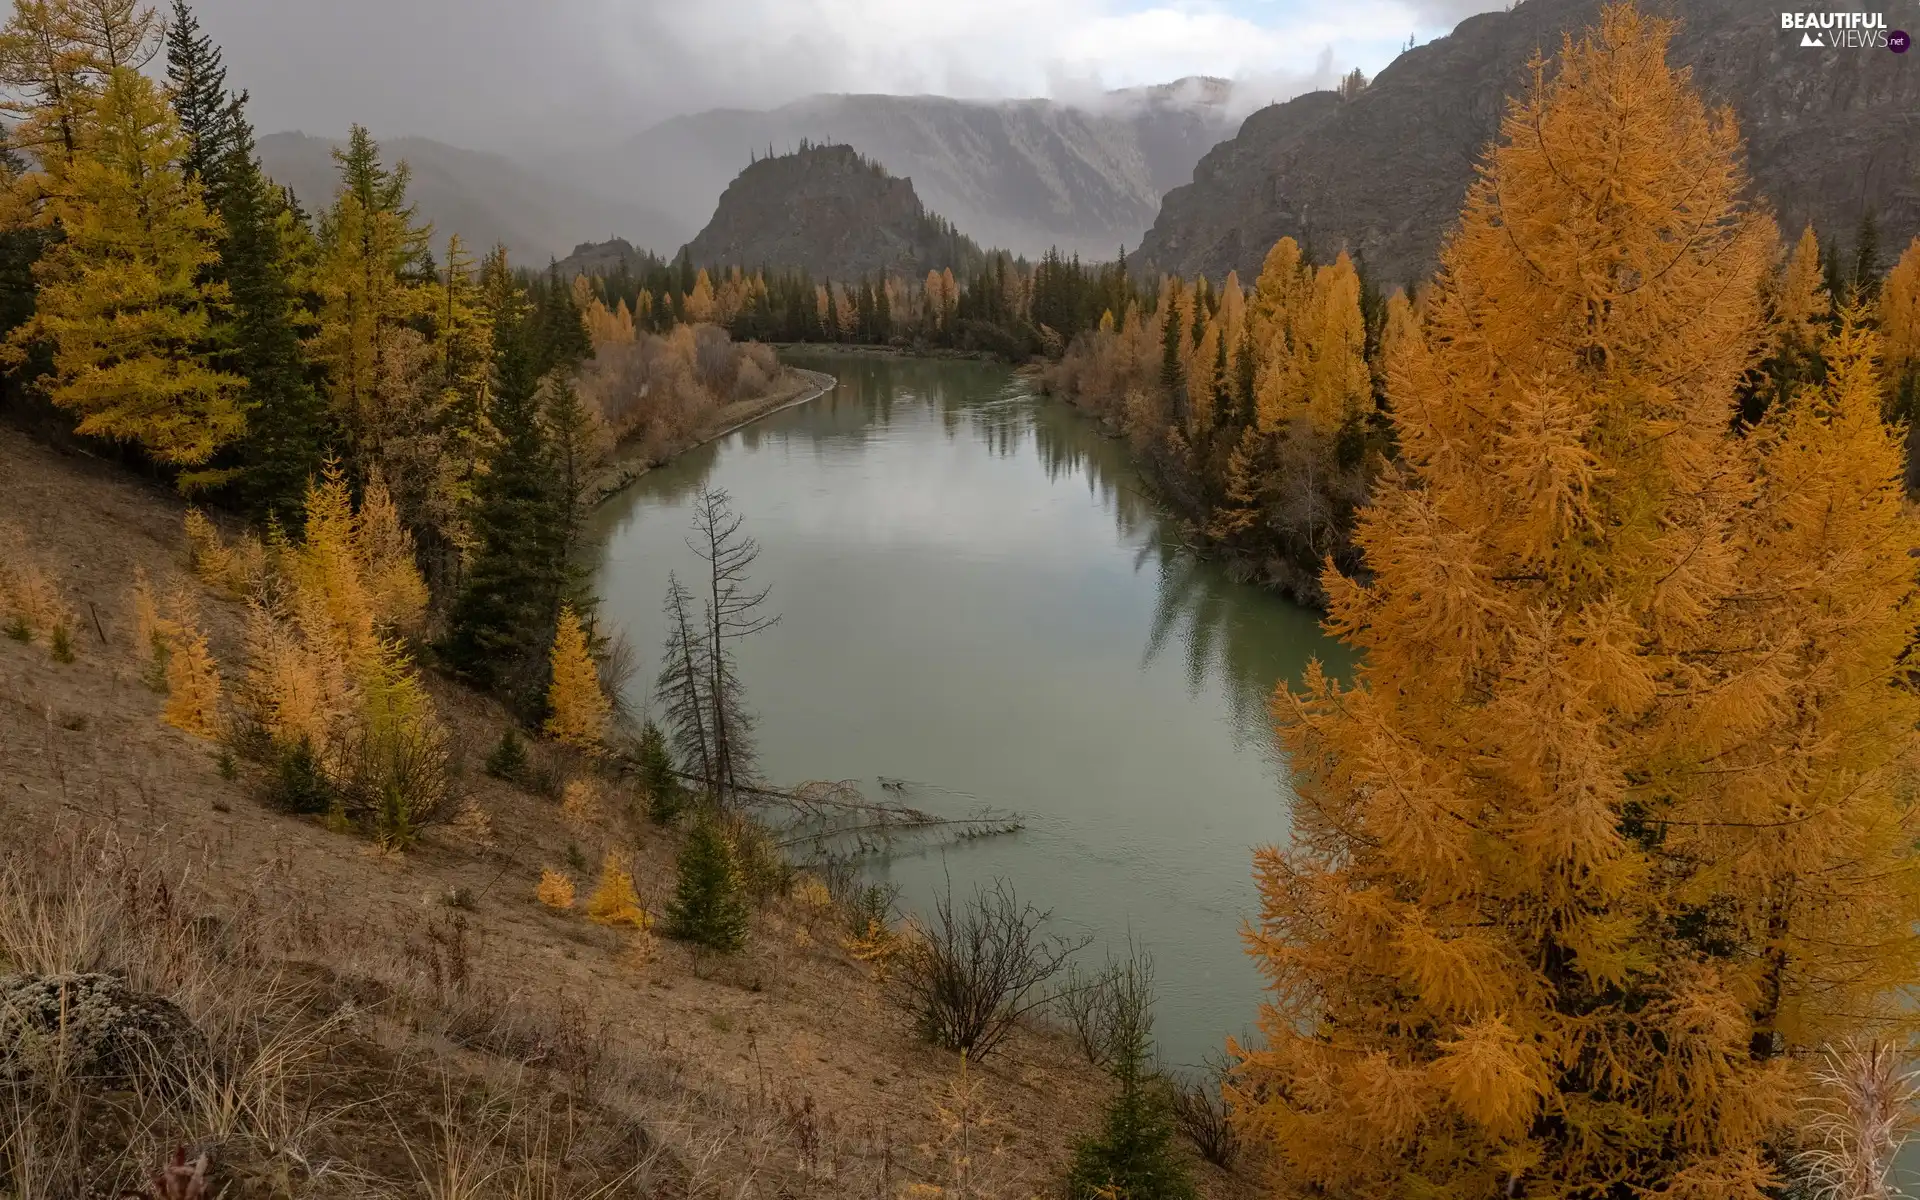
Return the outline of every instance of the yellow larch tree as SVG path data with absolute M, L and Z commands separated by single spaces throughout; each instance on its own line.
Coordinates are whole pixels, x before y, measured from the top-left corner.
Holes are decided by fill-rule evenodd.
M 101 91 L 74 120 L 75 151 L 71 158 L 51 157 L 38 180 L 44 191 L 44 217 L 62 230 L 34 267 L 38 296 L 35 318 L 16 333 L 10 350 L 17 359 L 37 340 L 53 346 L 53 371 L 45 386 L 54 403 L 75 413 L 82 433 L 137 443 L 159 461 L 191 469 L 205 463 L 245 429 L 241 378 L 209 366 L 213 312 L 226 299 L 223 286 L 207 281 L 206 269 L 217 257 L 218 220 L 203 203 L 198 184 L 183 177 L 177 164 L 185 149 L 178 122 L 157 85 L 131 66 L 111 71 Z M 181 477 L 183 486 L 218 482 L 218 475 L 190 471 Z
M 1912 422 L 1920 403 L 1920 236 L 1916 236 L 1882 282 L 1878 304 L 1878 321 L 1884 348 L 1884 368 L 1890 391 L 1889 408 Z
M 1797 347 L 1808 348 L 1816 346 L 1824 335 L 1830 313 L 1830 302 L 1825 290 L 1822 276 L 1819 247 L 1814 229 L 1810 222 L 1804 229 L 1789 256 L 1772 296 L 1772 311 L 1782 339 Z
M 702 269 L 697 272 L 694 288 L 686 297 L 686 320 L 691 323 L 712 322 L 716 316 L 716 303 L 714 289 L 707 271 Z
M 1797 398 L 1748 438 L 1731 431 L 1736 387 L 1766 343 L 1760 288 L 1776 252 L 1772 221 L 1746 207 L 1737 131 L 1664 62 L 1671 24 L 1614 6 L 1508 109 L 1412 334 L 1389 362 L 1389 399 L 1403 457 L 1358 521 L 1367 577 L 1327 576 L 1331 629 L 1363 656 L 1350 687 L 1310 667 L 1303 690 L 1281 689 L 1274 705 L 1294 773 L 1293 840 L 1255 857 L 1262 911 L 1247 940 L 1271 987 L 1259 1045 L 1245 1048 L 1229 1091 L 1240 1128 L 1267 1148 L 1281 1193 L 1406 1198 L 1665 1196 L 1690 1200 L 1759 1200 L 1776 1192 L 1802 1081 L 1794 1062 L 1815 1045 L 1899 1025 L 1895 988 L 1920 970 L 1913 817 L 1905 792 L 1919 714 L 1897 671 L 1915 619 L 1892 436 L 1866 401 L 1871 348 L 1856 324 L 1841 336 L 1831 391 Z
M 1360 304 L 1360 279 L 1350 259 L 1343 250 L 1332 264 L 1317 269 L 1295 341 L 1296 376 L 1304 392 L 1297 401 L 1315 432 L 1330 433 L 1361 413 L 1371 400 L 1371 380 L 1365 357 L 1366 327 Z
M 611 707 L 601 687 L 597 670 L 582 626 L 571 604 L 562 606 L 550 655 L 551 680 L 547 696 L 550 713 L 544 730 L 557 741 L 582 750 L 597 751 L 605 738 Z
M 598 882 L 585 907 L 587 918 L 595 923 L 612 926 L 627 926 L 641 930 L 649 929 L 652 923 L 650 914 L 641 906 L 632 875 L 625 857 L 610 850 L 605 856 Z

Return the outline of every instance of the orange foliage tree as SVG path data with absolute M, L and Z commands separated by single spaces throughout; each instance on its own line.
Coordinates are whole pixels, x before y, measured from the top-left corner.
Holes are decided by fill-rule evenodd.
M 1824 352 L 1832 368 L 1824 391 L 1801 390 L 1746 437 L 1730 429 L 1737 384 L 1769 340 L 1760 291 L 1776 250 L 1772 221 L 1743 206 L 1737 131 L 1664 62 L 1671 24 L 1616 6 L 1510 109 L 1412 329 L 1403 312 L 1386 374 L 1403 463 L 1385 477 L 1357 529 L 1370 577 L 1328 576 L 1330 628 L 1365 656 L 1350 688 L 1310 668 L 1304 689 L 1275 698 L 1297 790 L 1292 845 L 1256 855 L 1263 910 L 1247 941 L 1272 986 L 1260 1046 L 1244 1049 L 1230 1091 L 1243 1132 L 1270 1146 L 1276 1181 L 1286 1193 L 1364 1197 L 1625 1196 L 1759 1200 L 1777 1188 L 1806 1080 L 1795 1065 L 1805 1050 L 1902 1023 L 1893 995 L 1920 967 L 1909 777 L 1920 710 L 1897 665 L 1913 633 L 1912 528 L 1900 512 L 1898 434 L 1879 421 L 1872 338 L 1854 313 Z

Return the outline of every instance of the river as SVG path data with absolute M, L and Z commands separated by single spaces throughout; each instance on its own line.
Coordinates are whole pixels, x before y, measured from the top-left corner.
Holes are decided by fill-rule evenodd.
M 881 776 L 910 781 L 905 798 L 920 807 L 961 816 L 986 803 L 1022 814 L 1022 832 L 891 857 L 876 867 L 901 884 L 907 906 L 923 909 L 950 877 L 956 897 L 983 881 L 1010 879 L 1021 898 L 1053 911 L 1057 929 L 1123 950 L 1129 938 L 1154 956 L 1158 989 L 1156 1040 L 1163 1064 L 1192 1065 L 1253 1024 L 1261 985 L 1237 933 L 1257 904 L 1249 848 L 1287 837 L 1286 773 L 1264 705 L 1278 679 L 1296 680 L 1313 655 L 1344 675 L 1351 655 L 1319 632 L 1315 615 L 1200 562 L 1178 545 L 1178 527 L 1147 497 L 1123 447 L 994 363 L 794 354 L 792 363 L 837 376 L 833 392 L 754 424 L 646 474 L 596 514 L 597 583 L 604 618 L 642 651 L 636 692 L 650 684 L 666 629 L 659 609 L 670 569 L 695 580 L 702 565 L 687 547 L 693 493 L 703 485 L 725 488 L 764 550 L 754 573 L 782 620 L 745 646 L 741 658 L 767 780 L 854 779 L 877 798 Z

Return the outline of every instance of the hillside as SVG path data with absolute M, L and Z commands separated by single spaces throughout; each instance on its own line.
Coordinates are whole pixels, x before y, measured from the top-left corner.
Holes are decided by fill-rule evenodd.
M 514 258 L 524 265 L 541 266 L 580 243 L 620 235 L 647 246 L 676 247 L 698 223 L 681 223 L 642 203 L 603 197 L 500 156 L 463 149 L 425 138 L 399 137 L 381 143 L 389 162 L 406 161 L 414 173 L 410 193 L 421 219 L 433 223 L 435 252 L 443 251 L 448 233 L 456 232 L 476 254 L 496 244 L 505 244 Z M 259 153 L 268 175 L 293 189 L 307 211 L 318 212 L 328 204 L 338 183 L 330 152 L 337 142 L 296 132 L 272 134 L 259 140 Z
M 1563 34 L 1593 22 L 1599 0 L 1528 0 L 1505 11 L 1470 17 L 1449 36 L 1404 53 L 1351 102 L 1322 91 L 1260 110 L 1198 163 L 1190 183 L 1170 191 L 1139 252 L 1141 265 L 1186 275 L 1257 271 L 1267 249 L 1281 236 L 1293 236 L 1326 255 L 1343 246 L 1362 255 L 1379 278 L 1396 284 L 1428 273 L 1472 177 L 1475 157 L 1496 132 L 1505 96 L 1526 86 L 1528 60 L 1537 48 L 1555 51 Z M 1877 50 L 1802 49 L 1797 34 L 1779 29 L 1777 11 L 1732 0 L 1654 0 L 1650 7 L 1683 19 L 1671 51 L 1711 101 L 1730 103 L 1739 119 L 1756 188 L 1774 205 L 1789 234 L 1812 218 L 1825 232 L 1851 236 L 1865 204 L 1876 212 L 1884 246 L 1903 245 L 1920 227 L 1920 58 Z M 1892 28 L 1912 27 L 1913 7 L 1887 13 Z
M 848 954 L 834 916 L 803 898 L 777 897 L 756 912 L 747 952 L 725 957 L 598 924 L 535 902 L 542 866 L 571 870 L 587 888 L 604 852 L 629 854 L 641 902 L 657 913 L 671 892 L 680 831 L 653 824 L 616 790 L 595 810 L 577 810 L 478 770 L 508 720 L 498 705 L 437 677 L 428 680 L 436 706 L 469 759 L 461 783 L 473 806 L 404 854 L 378 854 L 367 841 L 263 806 L 251 768 L 162 723 L 128 591 L 137 570 L 196 612 L 230 690 L 240 685 L 245 606 L 185 573 L 180 500 L 96 460 L 65 457 L 0 423 L 0 547 L 47 572 L 77 620 L 71 663 L 50 656 L 45 639 L 0 639 L 0 804 L 0 991 L 12 972 L 116 972 L 154 1010 L 190 1024 L 182 1040 L 213 1052 L 205 1080 L 185 1058 L 189 1093 L 170 1100 L 123 1090 L 98 1110 L 77 1092 L 87 1136 L 77 1144 L 31 1141 L 52 1113 L 32 1107 L 25 1151 L 10 1131 L 0 1153 L 34 1151 L 40 1172 L 80 1171 L 73 1194 L 120 1194 L 141 1183 L 176 1143 L 213 1149 L 216 1183 L 235 1195 L 435 1193 L 460 1169 L 548 1185 L 510 1194 L 830 1197 L 896 1194 L 903 1181 L 949 1179 L 947 1126 L 959 1058 L 925 1048 L 907 1015 L 887 1003 L 872 968 Z M 1058 1171 L 1070 1137 L 1094 1121 L 1101 1085 L 1060 1036 L 1022 1031 L 1006 1052 L 970 1067 L 972 1130 L 1006 1194 L 1030 1194 Z M 130 1143 L 152 1156 L 132 1160 L 109 1142 Z
M 607 195 L 640 197 L 691 228 L 708 218 L 720 193 L 752 155 L 790 151 L 802 141 L 847 143 L 896 174 L 912 178 L 923 201 L 984 243 L 1036 257 L 1051 245 L 1092 258 L 1110 259 L 1121 245 L 1133 246 L 1152 221 L 1164 191 L 1187 180 L 1197 159 L 1230 130 L 1227 86 L 1219 80 L 1188 80 L 1162 87 L 1109 94 L 1098 105 L 1075 105 L 1046 100 L 975 102 L 932 96 L 830 95 L 810 97 L 770 111 L 718 110 L 672 118 L 609 151 L 554 164 L 554 171 Z M 670 254 L 672 246 L 643 243 Z
M 816 278 L 848 279 L 882 272 L 912 277 L 948 267 L 960 272 L 980 256 L 980 248 L 924 207 L 911 180 L 890 175 L 885 168 L 846 145 L 806 146 L 795 153 L 759 160 L 740 173 L 721 196 L 711 220 L 684 249 L 696 264 L 804 269 Z

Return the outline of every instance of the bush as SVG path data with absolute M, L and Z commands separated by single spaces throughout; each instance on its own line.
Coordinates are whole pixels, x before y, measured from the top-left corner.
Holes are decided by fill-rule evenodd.
M 1196 1193 L 1186 1164 L 1174 1147 L 1174 1106 L 1166 1082 L 1149 1071 L 1153 996 L 1151 960 L 1135 952 L 1112 977 L 1110 1047 L 1112 1071 L 1119 1089 L 1105 1111 L 1100 1131 L 1079 1142 L 1068 1175 L 1068 1195 L 1073 1200 L 1125 1197 L 1129 1200 L 1190 1200 Z
M 1210 1062 L 1206 1077 L 1182 1081 L 1173 1094 L 1173 1114 L 1177 1128 L 1195 1147 L 1205 1160 L 1225 1170 L 1232 1170 L 1238 1158 L 1240 1145 L 1221 1091 L 1226 1072 L 1225 1062 Z
M 520 783 L 525 776 L 529 765 L 524 745 L 513 727 L 509 726 L 503 731 L 500 741 L 489 755 L 485 764 L 485 771 L 491 777 L 512 783 Z
M 904 956 L 903 968 L 895 977 L 896 998 L 914 1015 L 923 1036 L 938 1046 L 967 1053 L 977 1061 L 993 1051 L 1020 1018 L 1044 1001 L 1043 986 L 1065 968 L 1071 956 L 1086 945 L 1043 934 L 1042 929 L 1051 914 L 1019 902 L 1011 884 L 998 880 L 991 889 L 977 888 L 973 898 L 956 909 L 950 888 L 936 903 L 932 921 Z
M 63 664 L 71 664 L 76 660 L 66 625 L 62 623 L 53 627 L 49 651 L 54 661 Z
M 303 738 L 293 744 L 276 747 L 266 797 L 269 804 L 284 811 L 303 814 L 317 814 L 326 812 L 332 807 L 334 796 L 312 742 Z
M 1138 1009 L 1151 993 L 1151 961 L 1132 952 L 1124 961 L 1109 960 L 1100 971 L 1084 971 L 1077 961 L 1068 965 L 1063 986 L 1056 993 L 1054 1005 L 1089 1064 L 1104 1069 L 1112 1069 L 1125 1049 L 1124 1036 L 1141 1019 Z
M 748 932 L 749 912 L 733 850 L 719 824 L 710 816 L 697 822 L 679 856 L 676 895 L 667 905 L 668 933 L 674 937 L 726 953 L 743 948 Z

